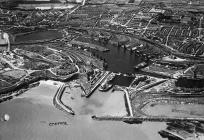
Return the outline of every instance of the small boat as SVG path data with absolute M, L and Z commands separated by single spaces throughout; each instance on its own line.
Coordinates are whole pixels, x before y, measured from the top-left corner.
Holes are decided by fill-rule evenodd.
M 109 83 L 115 78 L 116 74 L 115 73 L 111 73 L 107 78 L 101 85 L 99 88 L 100 91 L 107 91 L 113 87 L 113 84 Z
M 147 65 L 147 63 L 145 62 L 141 62 L 143 63 L 140 63 L 134 67 L 136 71 L 137 70 L 138 70 L 146 67 Z
M 4 114 L 3 119 L 2 117 L 2 121 L 9 121 L 10 117 L 8 114 Z

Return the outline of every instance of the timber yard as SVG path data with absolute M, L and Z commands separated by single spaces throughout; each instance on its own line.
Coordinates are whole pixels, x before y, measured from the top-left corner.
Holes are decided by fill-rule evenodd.
M 204 6 L 204 2 L 200 0 L 40 0 L 5 0 L 0 3 L 0 132 L 0 139 L 5 140 L 47 139 L 92 140 L 133 140 L 137 139 L 148 140 L 178 139 L 183 140 L 204 140 L 204 134 Z

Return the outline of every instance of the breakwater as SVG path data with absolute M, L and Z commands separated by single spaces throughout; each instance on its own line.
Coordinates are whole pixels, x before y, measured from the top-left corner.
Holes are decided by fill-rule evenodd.
M 126 90 L 124 90 L 125 94 L 125 99 L 127 106 L 129 115 L 132 117 L 133 117 L 133 113 L 131 103 L 129 97 L 128 91 Z
M 121 121 L 133 123 L 139 123 L 144 121 L 157 122 L 165 122 L 180 121 L 195 121 L 204 122 L 204 118 L 199 118 L 183 117 L 123 117 L 107 116 L 102 116 L 100 117 L 96 116 L 92 116 L 92 119 L 100 121 Z
M 68 114 L 75 115 L 75 114 L 72 108 L 68 106 L 65 105 L 61 100 L 63 93 L 66 87 L 64 84 L 61 86 L 60 87 L 56 93 L 53 99 L 53 103 L 57 109 L 58 108 L 60 110 L 61 110 Z

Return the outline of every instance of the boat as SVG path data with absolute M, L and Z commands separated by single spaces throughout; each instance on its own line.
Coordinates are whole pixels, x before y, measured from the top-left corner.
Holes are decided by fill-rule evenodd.
M 99 91 L 103 91 L 103 92 L 107 91 L 113 87 L 113 85 L 111 84 L 106 83 L 102 83 L 100 87 L 99 86 Z
M 117 73 L 111 73 L 107 79 L 109 83 L 111 81 L 115 78 L 116 74 Z
M 141 62 L 143 63 L 140 63 L 134 67 L 136 69 L 134 70 L 139 70 L 146 67 L 147 65 L 147 63 L 145 62 Z

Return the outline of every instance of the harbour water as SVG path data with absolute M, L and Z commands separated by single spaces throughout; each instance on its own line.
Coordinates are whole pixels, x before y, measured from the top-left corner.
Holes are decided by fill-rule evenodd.
M 142 56 L 140 56 L 134 53 L 132 53 L 128 50 L 121 47 L 117 47 L 110 44 L 104 45 L 94 42 L 95 43 L 99 45 L 103 45 L 101 46 L 108 49 L 111 50 L 107 52 L 103 52 L 91 49 L 90 51 L 99 58 L 103 58 L 108 64 L 107 70 L 114 72 L 129 73 L 135 73 L 134 68 L 134 66 L 140 63 L 141 63 L 142 59 L 143 59 Z M 17 36 L 15 40 L 15 42 L 25 42 L 29 41 L 48 40 L 57 38 L 62 37 L 62 34 L 59 32 L 55 30 L 49 30 L 47 31 L 35 32 L 24 35 Z
M 141 62 L 143 58 L 140 56 L 134 53 L 132 53 L 128 50 L 121 47 L 117 47 L 109 44 L 107 45 L 102 46 L 111 50 L 107 52 L 103 52 L 95 51 L 93 49 L 93 53 L 99 57 L 100 59 L 100 57 L 104 59 L 105 59 L 108 64 L 107 70 L 114 72 L 129 73 L 135 73 L 134 66 L 140 63 L 142 63 Z
M 98 88 L 90 98 L 81 98 L 81 93 L 83 92 L 80 87 L 76 88 L 72 86 L 71 87 L 67 87 L 66 86 L 65 91 L 62 97 L 62 102 L 66 105 L 71 107 L 75 112 L 75 114 L 82 115 L 92 115 L 103 116 L 107 115 L 116 116 L 127 116 L 128 114 L 125 104 L 124 95 L 125 93 L 122 91 L 114 91 L 110 90 L 106 92 L 99 91 Z
M 112 83 L 112 84 L 122 86 L 128 87 L 134 79 L 136 77 L 128 76 L 124 76 L 121 74 L 122 75 L 117 75 L 114 79 Z
M 91 140 L 122 140 L 126 139 L 131 140 L 139 139 L 144 140 L 160 140 L 162 139 L 158 133 L 158 132 L 166 127 L 165 123 L 146 123 L 131 125 L 123 122 L 103 121 L 96 121 L 91 119 L 91 115 L 95 113 L 95 109 L 96 110 L 100 111 L 102 102 L 98 103 L 102 95 L 98 94 L 94 94 L 93 98 L 92 95 L 89 100 L 92 100 L 84 106 L 78 109 L 85 110 L 90 108 L 90 112 L 82 113 L 78 114 L 74 116 L 68 115 L 61 111 L 56 108 L 53 104 L 53 98 L 59 86 L 54 85 L 52 81 L 41 81 L 40 86 L 34 88 L 26 92 L 22 95 L 14 99 L 0 104 L 0 116 L 6 114 L 10 114 L 10 120 L 6 122 L 0 122 L 0 139 L 5 140 L 10 140 L 15 138 L 15 140 L 30 139 L 28 140 L 45 139 L 55 140 L 57 139 L 82 140 L 86 139 Z M 109 96 L 106 96 L 108 101 Z
M 105 121 L 98 121 L 92 120 L 91 116 L 96 114 L 103 115 L 106 113 L 115 115 L 116 114 L 124 115 L 127 112 L 117 111 L 123 108 L 124 110 L 124 104 L 123 95 L 120 96 L 116 94 L 100 93 L 93 94 L 89 99 L 80 99 L 78 95 L 74 96 L 73 95 L 71 107 L 77 112 L 75 116 L 68 115 L 65 113 L 57 109 L 53 104 L 53 98 L 57 91 L 58 87 L 51 81 L 41 81 L 41 85 L 26 92 L 22 95 L 14 99 L 0 104 L 0 116 L 6 114 L 10 114 L 10 120 L 7 122 L 0 122 L 0 139 L 5 140 L 10 140 L 15 138 L 15 140 L 30 139 L 28 140 L 44 139 L 57 140 L 55 139 L 84 140 L 84 139 L 91 140 L 126 140 L 124 139 L 133 140 L 137 139 L 146 140 L 161 140 L 162 138 L 157 132 L 166 128 L 166 124 L 157 122 L 145 122 L 141 124 L 128 124 L 123 122 Z M 109 71 L 124 73 L 134 73 L 133 66 L 141 62 L 141 57 L 121 48 L 108 45 L 105 47 L 111 50 L 107 52 L 92 51 L 99 57 L 101 57 L 107 61 Z M 32 34 L 18 38 L 17 41 L 34 40 L 42 39 L 42 38 L 46 39 L 46 33 L 39 36 L 36 34 Z M 119 75 L 118 79 L 116 78 L 115 84 L 122 84 L 131 82 L 131 79 L 122 79 L 122 83 L 118 82 L 121 78 Z M 66 97 L 62 99 L 66 101 Z M 80 90 L 76 92 L 81 92 Z

